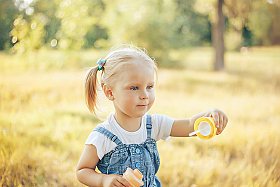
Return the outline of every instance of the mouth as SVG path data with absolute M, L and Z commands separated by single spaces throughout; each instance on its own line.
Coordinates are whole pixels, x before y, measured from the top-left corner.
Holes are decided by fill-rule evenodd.
M 145 104 L 147 105 L 136 105 L 139 107 L 147 107 L 149 105 Z

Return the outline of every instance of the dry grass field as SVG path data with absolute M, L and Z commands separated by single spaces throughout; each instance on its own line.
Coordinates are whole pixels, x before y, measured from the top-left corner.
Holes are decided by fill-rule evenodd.
M 225 111 L 229 118 L 228 126 L 222 134 L 206 141 L 195 138 L 172 138 L 167 142 L 159 141 L 158 145 L 161 159 L 161 165 L 158 175 L 164 187 L 195 186 L 201 187 L 212 186 L 250 186 L 254 187 L 263 186 L 280 186 L 280 47 L 254 48 L 242 52 L 227 52 L 225 57 L 227 70 L 220 72 L 211 71 L 212 48 L 194 48 L 171 52 L 170 57 L 184 68 L 176 69 L 160 69 L 158 84 L 156 88 L 156 101 L 150 113 L 161 113 L 176 118 L 188 118 L 197 113 L 216 107 Z M 88 51 L 72 53 L 53 51 L 39 51 L 35 53 L 30 53 L 20 56 L 0 52 L 0 173 L 0 186 L 83 186 L 77 180 L 75 174 L 75 168 L 83 149 L 85 140 L 91 131 L 100 121 L 88 112 L 83 99 L 82 85 L 86 66 L 93 65 L 98 58 L 104 56 L 104 52 Z

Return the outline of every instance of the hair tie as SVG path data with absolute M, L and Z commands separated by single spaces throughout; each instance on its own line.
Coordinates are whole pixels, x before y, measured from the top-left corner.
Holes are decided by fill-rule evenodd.
M 106 61 L 107 60 L 103 60 L 100 58 L 97 62 L 98 66 L 99 70 L 98 68 L 99 71 L 103 69 L 101 68 L 105 65 Z

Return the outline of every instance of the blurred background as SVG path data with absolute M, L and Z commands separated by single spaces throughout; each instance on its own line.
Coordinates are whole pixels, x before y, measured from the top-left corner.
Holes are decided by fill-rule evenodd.
M 164 186 L 280 186 L 280 144 L 280 45 L 280 0 L 140 0 L 136 1 L 118 0 L 0 0 L 0 186 L 84 186 L 76 180 L 75 168 L 84 147 L 85 140 L 95 126 L 101 122 L 88 111 L 84 102 L 83 91 L 83 78 L 88 67 L 95 66 L 98 59 L 105 57 L 109 49 L 117 44 L 127 42 L 146 49 L 150 56 L 154 57 L 159 67 L 159 80 L 156 89 L 156 101 L 150 113 L 161 113 L 176 118 L 187 118 L 216 106 L 221 109 L 229 116 L 228 128 L 221 134 L 206 142 L 196 138 L 172 138 L 169 142 L 159 141 L 158 145 L 161 159 L 161 165 L 158 175 Z

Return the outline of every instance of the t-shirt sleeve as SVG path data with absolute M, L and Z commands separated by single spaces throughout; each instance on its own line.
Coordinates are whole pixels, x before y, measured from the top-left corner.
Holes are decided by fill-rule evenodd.
M 157 141 L 161 139 L 167 141 L 170 139 L 170 135 L 173 123 L 174 123 L 175 119 L 172 118 L 168 116 L 161 114 L 153 114 L 152 117 L 152 138 L 156 140 Z
M 105 149 L 105 145 L 104 147 L 105 142 L 105 138 L 107 138 L 102 134 L 98 132 L 94 131 L 92 132 L 91 132 L 87 139 L 85 143 L 85 145 L 94 145 L 96 147 L 97 151 L 97 155 L 99 159 L 102 159 L 104 155 L 106 150 Z

